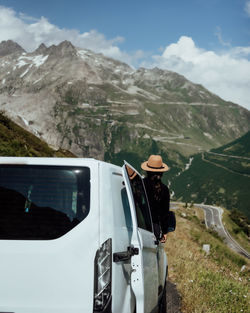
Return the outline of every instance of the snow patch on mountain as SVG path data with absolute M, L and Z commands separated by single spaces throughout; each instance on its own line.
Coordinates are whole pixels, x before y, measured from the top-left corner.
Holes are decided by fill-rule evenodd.
M 151 111 L 147 109 L 145 110 L 146 114 L 147 114 L 151 116 L 152 116 L 156 115 Z
M 23 121 L 26 126 L 29 126 L 29 122 L 23 117 L 19 115 L 20 119 Z
M 37 84 L 38 82 L 42 80 L 43 77 L 40 77 L 40 78 L 33 82 L 33 85 Z
M 210 139 L 213 139 L 213 136 L 211 134 L 204 132 L 203 134 Z
M 20 78 L 24 77 L 28 72 L 32 66 L 31 64 L 20 76 Z
M 29 56 L 23 55 L 18 58 L 18 60 L 17 67 L 19 68 L 23 66 L 31 64 L 38 68 L 39 67 L 44 64 L 48 57 L 48 55 L 43 56 L 45 55 Z
M 82 58 L 84 60 L 88 60 L 91 56 L 91 55 L 90 51 L 84 50 L 78 50 L 77 52 L 78 56 Z
M 188 170 L 190 167 L 194 158 L 192 156 L 191 158 L 190 156 L 189 161 L 185 166 L 185 170 Z

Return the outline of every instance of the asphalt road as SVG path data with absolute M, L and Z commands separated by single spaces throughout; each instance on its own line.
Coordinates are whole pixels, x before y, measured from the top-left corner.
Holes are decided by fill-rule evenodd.
M 207 228 L 212 228 L 216 231 L 217 231 L 220 236 L 224 239 L 226 243 L 231 249 L 240 254 L 250 259 L 250 254 L 235 241 L 228 232 L 226 228 L 224 226 L 222 222 L 222 218 L 223 210 L 222 208 L 209 205 L 197 204 L 194 205 L 203 209 L 205 213 L 205 223 Z

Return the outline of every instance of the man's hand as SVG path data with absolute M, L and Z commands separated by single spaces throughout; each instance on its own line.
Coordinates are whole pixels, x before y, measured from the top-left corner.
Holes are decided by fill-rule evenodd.
M 167 239 L 167 234 L 164 234 L 160 241 L 161 243 L 165 243 Z

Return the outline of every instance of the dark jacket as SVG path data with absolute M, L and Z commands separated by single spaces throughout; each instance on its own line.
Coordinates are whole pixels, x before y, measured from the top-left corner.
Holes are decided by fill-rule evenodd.
M 160 183 L 160 192 L 154 191 L 154 186 L 150 181 L 148 177 L 144 178 L 144 183 L 146 190 L 150 207 L 153 223 L 156 224 L 160 225 L 163 234 L 166 234 L 168 231 L 168 227 L 169 227 L 168 223 L 169 209 L 170 199 L 170 195 L 169 190 L 167 186 L 161 182 Z

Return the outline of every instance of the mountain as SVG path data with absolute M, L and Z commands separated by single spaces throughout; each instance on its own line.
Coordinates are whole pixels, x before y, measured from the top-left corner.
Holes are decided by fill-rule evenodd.
M 12 49 L 0 58 L 0 109 L 18 124 L 45 141 L 56 149 L 60 148 L 68 150 L 80 157 L 93 157 L 113 162 L 120 165 L 125 159 L 139 167 L 140 163 L 146 159 L 150 153 L 161 153 L 166 161 L 171 167 L 173 173 L 177 173 L 186 163 L 190 155 L 221 146 L 241 136 L 250 129 L 250 112 L 234 103 L 224 101 L 200 85 L 194 84 L 179 74 L 165 70 L 140 68 L 136 70 L 126 64 L 85 49 L 79 49 L 67 41 L 47 47 L 43 43 L 33 53 L 27 53 L 20 49 L 14 53 Z
M 183 201 L 192 201 L 198 203 L 217 204 L 225 207 L 228 209 L 237 209 L 244 213 L 250 219 L 250 204 L 249 200 L 250 180 L 250 131 L 240 138 L 221 147 L 210 151 L 195 155 L 191 158 L 189 164 L 184 171 L 179 172 L 176 176 L 171 177 L 171 187 L 176 198 Z
M 56 151 L 52 149 L 44 142 L 32 134 L 22 128 L 9 119 L 2 113 L 0 111 L 0 156 L 15 156 L 38 157 L 75 157 L 72 153 L 59 149 L 61 150 Z
M 9 41 L 2 41 L 0 44 L 0 57 L 4 57 L 4 56 L 15 53 L 19 54 L 20 53 L 25 53 L 25 50 L 19 45 L 11 40 L 7 40 Z

